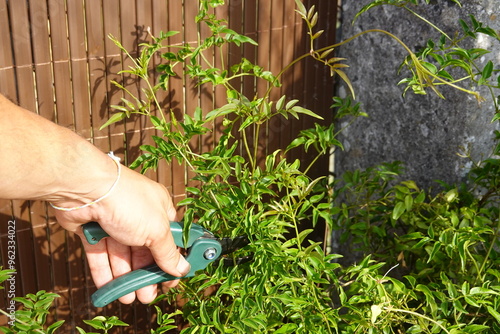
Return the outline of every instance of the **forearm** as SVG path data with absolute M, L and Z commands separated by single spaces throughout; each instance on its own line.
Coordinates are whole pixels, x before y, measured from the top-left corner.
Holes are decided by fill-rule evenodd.
M 40 199 L 56 202 L 63 201 L 77 205 L 82 204 L 102 196 L 113 183 L 116 178 L 116 165 L 107 155 L 100 151 L 91 144 L 73 132 L 57 125 L 33 113 L 18 107 L 0 95 L 0 198 L 17 199 Z

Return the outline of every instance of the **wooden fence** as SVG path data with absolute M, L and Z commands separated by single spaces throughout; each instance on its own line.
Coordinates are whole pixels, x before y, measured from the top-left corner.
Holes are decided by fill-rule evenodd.
M 99 129 L 112 113 L 110 105 L 119 104 L 122 93 L 111 84 L 111 80 L 119 81 L 134 93 L 140 94 L 140 86 L 133 80 L 117 73 L 131 63 L 107 36 L 111 34 L 119 39 L 126 48 L 136 55 L 139 43 L 149 40 L 148 29 L 156 36 L 161 31 L 177 30 L 183 32 L 170 39 L 171 43 L 197 40 L 197 29 L 194 17 L 198 10 L 198 1 L 192 0 L 0 0 L 0 93 L 27 109 L 75 131 L 104 151 L 114 151 L 127 165 L 140 154 L 139 145 L 150 144 L 155 131 L 145 118 L 132 118 L 103 130 Z M 4 284 L 6 290 L 0 291 L 0 308 L 5 309 L 10 301 L 8 293 L 14 286 L 17 297 L 43 289 L 60 294 L 49 320 L 66 320 L 62 333 L 73 333 L 75 326 L 84 326 L 81 319 L 89 319 L 98 314 L 116 315 L 131 325 L 123 333 L 147 333 L 154 315 L 149 307 L 136 303 L 127 306 L 115 303 L 103 309 L 95 309 L 89 302 L 89 296 L 95 289 L 88 270 L 79 239 L 59 226 L 44 202 L 0 200 L 0 265 L 7 266 L 8 240 L 15 239 L 15 285 Z M 231 28 L 256 40 L 260 46 L 229 47 L 225 51 L 230 63 L 239 61 L 242 56 L 275 73 L 294 58 L 309 51 L 303 23 L 296 13 L 294 0 L 228 0 L 228 5 L 215 9 L 216 14 L 227 19 Z M 301 100 L 305 106 L 323 114 L 328 122 L 333 86 L 329 71 L 320 64 L 307 60 L 296 66 L 284 76 L 280 94 Z M 212 93 L 195 87 L 188 78 L 180 76 L 170 80 L 170 90 L 163 96 L 164 108 L 179 115 L 192 113 L 197 105 L 208 112 L 225 100 L 225 93 L 217 90 Z M 283 119 L 271 123 L 260 136 L 262 153 L 281 147 L 298 131 L 312 126 L 311 121 L 292 121 Z M 149 177 L 168 186 L 176 202 L 184 198 L 184 188 L 189 185 L 189 176 L 184 167 L 163 165 L 155 172 L 147 172 Z M 315 5 L 320 14 L 318 29 L 326 30 L 319 45 L 324 46 L 334 43 L 338 0 L 306 0 L 306 8 Z M 244 80 L 240 86 L 251 95 L 267 87 Z M 217 140 L 218 134 L 215 130 L 212 136 L 199 142 L 200 150 Z M 328 163 L 326 159 L 313 174 L 326 176 Z M 5 324 L 8 318 L 0 316 L 0 324 Z M 293 158 L 307 159 L 307 155 L 298 155 Z

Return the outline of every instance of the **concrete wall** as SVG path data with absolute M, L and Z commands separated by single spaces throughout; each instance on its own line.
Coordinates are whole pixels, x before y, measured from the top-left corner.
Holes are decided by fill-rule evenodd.
M 335 168 L 337 174 L 357 168 L 365 168 L 382 162 L 400 160 L 405 164 L 407 169 L 406 178 L 413 179 L 422 187 L 438 187 L 433 181 L 437 179 L 452 183 L 462 180 L 471 164 L 457 155 L 462 146 L 470 147 L 475 157 L 490 154 L 493 143 L 492 138 L 494 127 L 490 122 L 495 112 L 486 90 L 481 93 L 489 100 L 479 105 L 474 98 L 448 88 L 441 89 L 446 99 L 441 99 L 431 92 L 424 96 L 408 91 L 405 97 L 401 96 L 405 87 L 396 85 L 405 76 L 397 74 L 397 69 L 406 54 L 403 48 L 393 40 L 382 34 L 376 33 L 363 36 L 340 48 L 340 56 L 345 57 L 351 68 L 346 70 L 353 83 L 358 99 L 370 117 L 358 120 L 345 134 L 343 141 L 345 145 L 345 152 L 337 151 Z M 379 6 L 364 14 L 351 26 L 351 21 L 359 9 L 371 1 L 367 0 L 344 0 L 340 40 L 344 40 L 361 31 L 374 28 L 383 29 L 395 34 L 415 51 L 430 38 L 438 41 L 440 34 L 405 10 L 391 6 Z M 458 18 L 468 20 L 468 15 L 473 14 L 480 21 L 499 31 L 500 27 L 500 0 L 464 0 L 461 8 L 451 1 L 439 0 L 423 6 L 411 7 L 420 14 L 436 24 L 451 36 L 460 29 Z M 490 58 L 499 69 L 500 60 L 500 42 L 482 35 L 474 45 L 494 51 L 481 59 L 482 67 Z M 339 93 L 344 95 L 345 89 L 341 88 Z

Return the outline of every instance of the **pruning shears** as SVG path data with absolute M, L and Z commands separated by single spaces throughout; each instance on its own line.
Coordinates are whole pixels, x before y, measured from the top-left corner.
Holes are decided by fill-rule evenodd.
M 194 223 L 190 225 L 187 243 L 185 244 L 183 240 L 183 234 L 184 224 L 181 222 L 174 222 L 170 224 L 170 229 L 175 243 L 178 247 L 185 248 L 187 252 L 186 260 L 190 263 L 191 269 L 189 273 L 182 277 L 177 277 L 167 274 L 155 264 L 150 265 L 123 275 L 115 279 L 103 286 L 94 293 L 91 298 L 92 302 L 95 307 L 103 307 L 110 303 L 127 294 L 146 286 L 163 282 L 195 276 L 196 272 L 206 268 L 210 263 L 223 260 L 225 266 L 235 265 L 250 261 L 252 256 L 247 256 L 237 259 L 223 256 L 233 252 L 249 244 L 249 240 L 246 236 L 242 236 L 234 238 L 217 238 L 209 231 Z M 83 233 L 87 241 L 91 244 L 96 244 L 102 239 L 109 236 L 101 227 L 97 222 L 91 222 L 82 226 Z

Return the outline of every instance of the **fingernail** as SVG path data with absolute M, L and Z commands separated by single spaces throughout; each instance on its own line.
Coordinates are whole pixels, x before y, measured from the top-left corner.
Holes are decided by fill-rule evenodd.
M 188 275 L 187 274 L 190 272 L 191 266 L 190 264 L 182 255 L 179 259 L 177 266 L 177 268 L 176 268 L 182 276 Z

